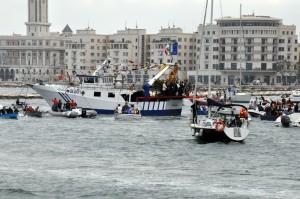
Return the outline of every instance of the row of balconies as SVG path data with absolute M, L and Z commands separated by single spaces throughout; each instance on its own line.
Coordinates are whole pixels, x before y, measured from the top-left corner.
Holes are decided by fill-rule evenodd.
M 61 47 L 47 46 L 0 46 L 0 50 L 63 50 L 67 49 L 65 47 Z
M 224 42 L 218 44 L 221 46 L 228 45 L 242 46 L 240 45 L 244 46 L 244 45 L 248 46 L 251 45 L 266 46 L 276 46 L 280 43 L 268 43 L 258 42 L 254 42 L 248 43 L 248 42 L 244 44 L 245 43 L 240 43 L 228 42 L 222 43 Z
M 252 51 L 246 51 L 247 54 L 255 54 L 259 53 L 260 54 L 265 54 L 263 53 L 267 54 L 270 53 L 275 54 L 273 53 L 278 53 L 278 50 L 263 50 L 265 51 L 261 50 L 254 50 Z M 243 50 L 236 50 L 238 51 L 230 50 L 226 50 L 224 51 L 219 51 L 220 55 L 222 53 L 239 54 L 245 54 L 245 51 Z
M 246 61 L 249 62 L 249 61 L 252 62 L 274 62 L 278 61 L 277 57 L 276 59 L 251 59 Z M 240 59 L 235 59 L 237 60 L 231 59 L 219 59 L 219 61 L 224 62 L 230 62 L 234 61 L 235 62 L 240 61 Z M 243 61 L 245 61 L 244 59 Z
M 278 72 L 272 68 L 265 68 L 265 69 L 257 67 L 253 68 L 250 68 L 246 69 L 242 67 L 241 70 L 241 71 L 245 71 L 260 72 Z M 240 71 L 240 69 L 238 68 L 233 68 L 228 67 L 221 69 L 220 67 L 219 71 L 232 71 L 232 72 L 236 71 Z

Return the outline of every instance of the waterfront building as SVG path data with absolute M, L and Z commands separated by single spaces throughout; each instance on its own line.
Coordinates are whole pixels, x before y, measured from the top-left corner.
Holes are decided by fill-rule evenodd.
M 238 18 L 226 17 L 215 19 L 216 23 L 212 28 L 212 35 L 210 35 L 210 25 L 205 26 L 205 33 L 202 44 L 202 51 L 198 65 L 200 69 L 200 76 L 196 78 L 196 71 L 188 71 L 188 78 L 192 81 L 196 81 L 207 84 L 209 72 L 210 73 L 212 82 L 224 85 L 239 85 L 240 71 L 242 84 L 248 84 L 255 80 L 259 80 L 267 85 L 294 83 L 296 79 L 294 64 L 298 62 L 299 56 L 297 48 L 298 44 L 296 32 L 296 27 L 293 25 L 284 25 L 281 19 L 266 16 L 244 15 L 242 19 Z M 197 44 L 202 43 L 199 41 L 202 31 L 202 26 L 198 26 Z M 278 65 L 286 65 L 284 70 L 288 71 L 286 74 Z M 212 66 L 207 65 L 212 58 Z M 213 53 L 210 55 L 210 48 L 213 48 Z M 200 50 L 200 45 L 197 45 L 197 49 Z
M 23 36 L 19 34 L 14 34 L 11 36 L 0 36 L 0 79 L 3 81 L 17 81 L 21 80 L 28 81 L 26 80 L 45 79 L 56 78 L 57 74 L 64 72 L 64 60 L 65 42 L 69 39 L 61 36 L 59 33 L 54 33 L 50 32 L 51 23 L 48 22 L 48 0 L 39 1 L 37 0 L 28 0 L 28 22 L 25 23 L 27 28 L 27 35 Z
M 146 29 L 141 29 L 137 27 L 133 29 L 127 28 L 111 35 L 97 34 L 95 29 L 89 28 L 77 30 L 75 35 L 68 24 L 61 32 L 50 32 L 51 23 L 48 22 L 48 0 L 28 0 L 28 20 L 25 24 L 28 32 L 25 36 L 14 34 L 10 36 L 0 36 L 0 81 L 34 81 L 38 78 L 47 81 L 67 80 L 66 74 L 75 71 L 79 73 L 92 73 L 107 57 L 111 58 L 111 70 L 116 78 L 130 84 L 134 83 L 143 84 L 157 73 L 161 64 L 168 62 L 179 63 L 179 79 L 207 85 L 209 81 L 217 85 L 239 85 L 240 79 L 242 84 L 249 84 L 257 79 L 267 85 L 281 85 L 295 83 L 297 75 L 295 65 L 299 60 L 298 42 L 296 32 L 296 27 L 292 25 L 284 25 L 282 19 L 265 16 L 245 15 L 241 18 L 227 17 L 216 19 L 211 30 L 209 25 L 204 25 L 204 32 L 203 41 L 201 41 L 203 25 L 199 25 L 195 33 L 184 33 L 182 29 L 175 26 L 161 29 L 157 34 L 147 34 Z M 165 47 L 172 43 L 178 43 L 178 54 L 171 57 L 164 54 Z M 164 75 L 161 79 L 167 79 Z
M 187 78 L 186 77 L 187 71 L 191 70 L 195 70 L 196 58 L 196 46 L 195 48 L 196 41 L 194 33 L 184 33 L 182 29 L 177 27 L 173 27 L 163 28 L 162 27 L 158 34 L 152 34 L 148 35 L 147 52 L 147 62 L 151 65 L 156 65 L 169 62 L 178 63 L 179 69 L 179 79 L 183 80 Z M 173 43 L 178 43 L 178 54 L 171 57 L 164 54 L 164 50 L 166 46 Z
M 66 71 L 70 73 L 75 70 L 78 73 L 91 73 L 95 70 L 97 66 L 101 64 L 107 56 L 107 45 L 108 35 L 100 35 L 96 34 L 96 30 L 94 30 L 88 27 L 88 28 L 81 30 L 77 30 L 75 34 L 68 34 L 71 38 L 71 40 L 67 41 L 65 47 L 65 60 L 64 60 Z M 63 32 L 63 33 L 69 30 L 68 32 L 72 31 L 70 27 L 67 25 Z

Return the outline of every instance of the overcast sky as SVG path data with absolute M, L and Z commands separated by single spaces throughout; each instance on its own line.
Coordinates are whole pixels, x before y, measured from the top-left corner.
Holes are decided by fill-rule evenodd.
M 184 32 L 190 33 L 195 32 L 198 24 L 203 22 L 204 8 L 206 0 L 49 0 L 49 20 L 52 24 L 51 28 L 51 32 L 61 32 L 65 25 L 68 23 L 72 30 L 83 29 L 89 26 L 97 31 L 97 34 L 112 34 L 125 28 L 125 23 L 128 28 L 135 28 L 136 24 L 140 28 L 146 29 L 148 33 L 158 33 L 161 27 L 175 26 L 183 28 Z M 299 33 L 300 21 L 300 15 L 299 11 L 300 5 L 300 0 L 214 0 L 214 18 L 225 16 L 239 17 L 239 8 L 242 3 L 242 13 L 246 14 L 265 15 L 283 19 L 283 23 L 289 25 L 293 24 L 297 26 L 297 34 Z M 28 18 L 27 0 L 1 0 L 0 11 L 0 25 L 1 23 L 0 35 L 10 35 L 13 33 L 26 34 L 26 30 L 25 23 Z

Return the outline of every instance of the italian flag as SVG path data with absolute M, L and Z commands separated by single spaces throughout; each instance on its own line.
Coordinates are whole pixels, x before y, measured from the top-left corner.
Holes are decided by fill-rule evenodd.
M 171 49 L 169 43 L 164 50 L 165 55 L 171 55 L 172 54 Z

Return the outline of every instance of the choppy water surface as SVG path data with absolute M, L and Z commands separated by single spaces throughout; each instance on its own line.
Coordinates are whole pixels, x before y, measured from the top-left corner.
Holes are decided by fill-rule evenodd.
M 185 106 L 182 118 L 146 118 L 136 121 L 115 121 L 113 117 L 107 116 L 102 116 L 95 119 L 74 119 L 49 117 L 39 118 L 32 118 L 24 117 L 17 120 L 0 120 L 0 198 L 299 198 L 300 178 L 300 128 L 288 128 L 274 127 L 272 122 L 262 122 L 255 118 L 251 124 L 251 133 L 244 143 L 228 143 L 199 144 L 193 140 L 191 131 L 188 124 L 189 108 Z M 45 110 L 50 109 L 42 99 L 27 100 L 31 105 L 38 105 Z M 0 104 L 10 104 L 13 100 L 0 100 Z

